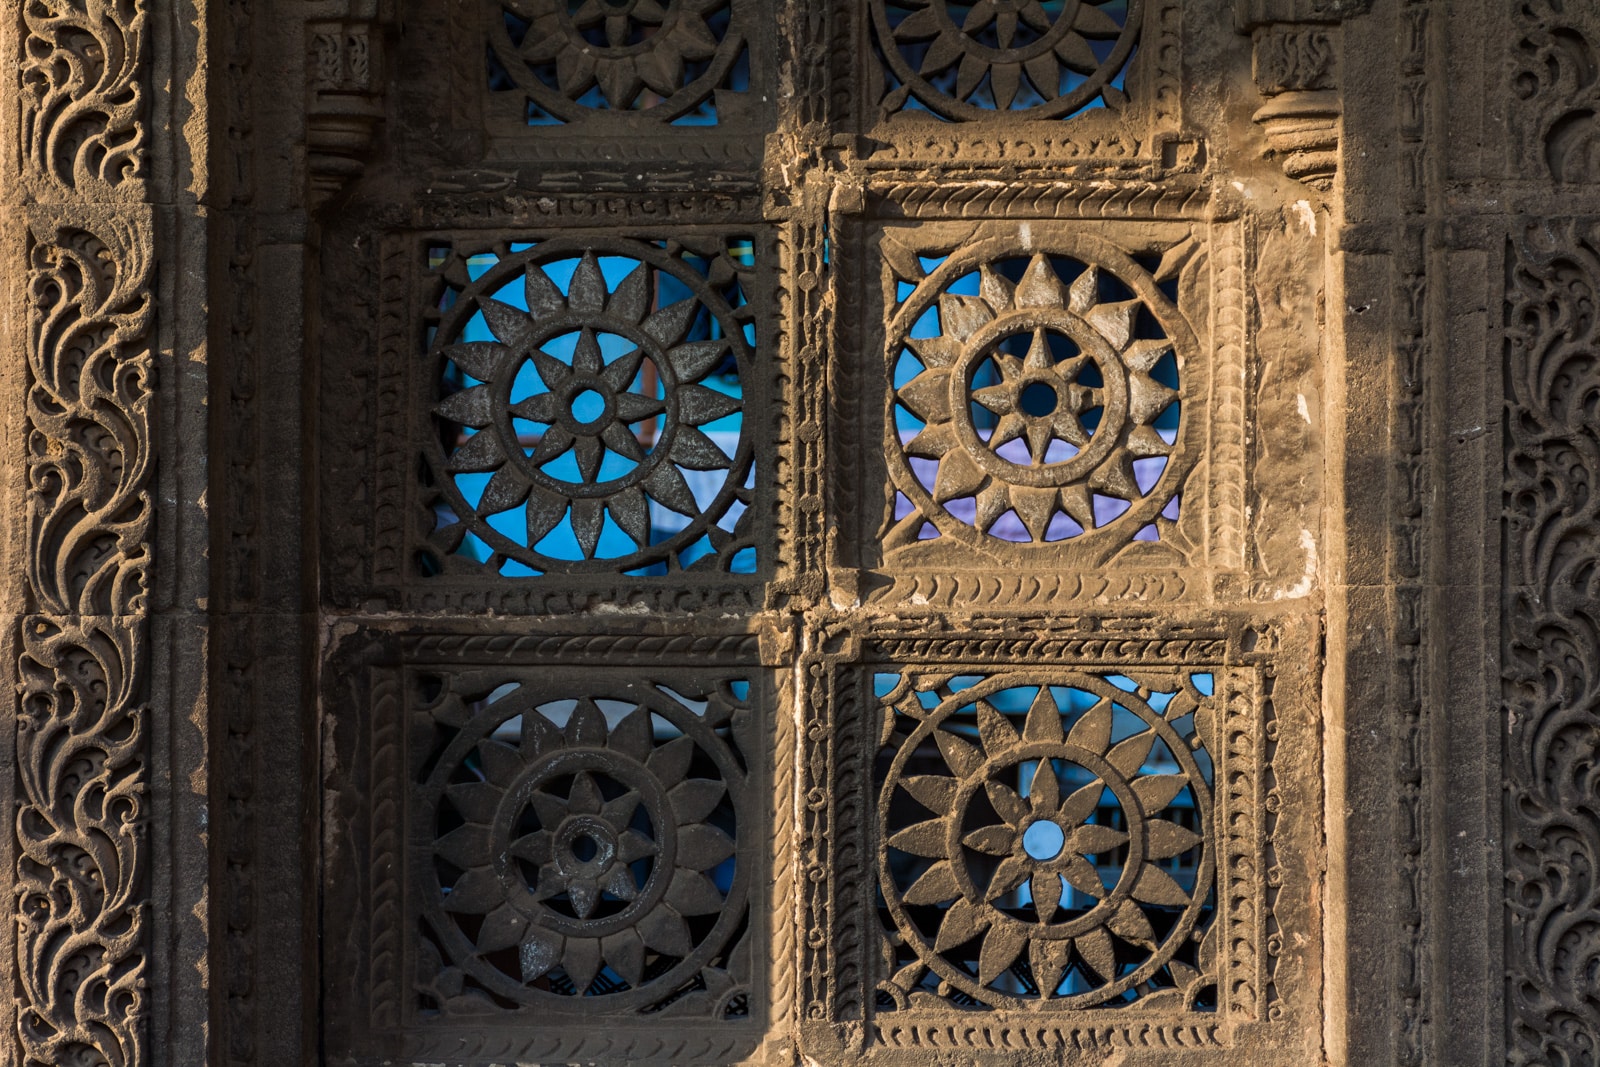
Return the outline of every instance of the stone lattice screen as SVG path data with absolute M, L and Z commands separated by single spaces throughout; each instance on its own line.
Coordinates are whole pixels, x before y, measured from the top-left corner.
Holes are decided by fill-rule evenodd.
M 1592 1064 L 1600 1054 L 1596 634 L 1600 15 L 1571 0 L 267 0 L 21 0 L 0 21 L 17 72 L 0 113 L 5 429 L 7 675 L 17 695 L 0 777 L 15 814 L 0 857 L 14 873 L 0 1001 L 5 1063 L 652 1064 Z

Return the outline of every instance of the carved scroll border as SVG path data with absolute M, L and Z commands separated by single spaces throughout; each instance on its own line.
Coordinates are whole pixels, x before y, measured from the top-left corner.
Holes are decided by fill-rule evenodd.
M 55 1064 L 91 1056 L 127 1066 L 146 1062 L 149 894 L 147 724 L 149 621 L 147 607 L 152 530 L 154 311 L 150 213 L 139 208 L 95 209 L 30 210 L 27 237 L 27 580 L 31 613 L 22 620 L 17 728 L 16 921 L 17 1032 L 23 1064 Z
M 72 5 L 24 4 L 17 29 L 19 81 L 18 172 L 3 178 L 12 219 L 25 228 L 13 274 L 20 284 L 27 390 L 23 410 L 26 608 L 20 623 L 14 771 L 15 1045 L 3 1059 L 29 1067 L 92 1061 L 134 1067 L 149 1062 L 150 876 L 148 743 L 150 675 L 148 605 L 153 527 L 155 310 L 152 214 L 146 207 L 149 160 L 146 94 L 151 45 L 150 6 L 142 0 L 86 0 Z
M 1316 1048 L 1321 989 L 1314 887 L 1321 865 L 1316 846 L 1298 840 L 1321 819 L 1315 634 L 1300 620 L 1227 618 L 1195 623 L 1140 618 L 1054 615 L 979 619 L 934 614 L 861 625 L 833 615 L 809 620 L 796 672 L 802 741 L 799 770 L 800 930 L 798 1029 L 804 1053 L 827 1065 L 849 1061 L 908 1062 L 941 1053 L 980 1063 L 1005 1062 L 1029 1050 L 1082 1056 L 1151 1048 L 1226 1058 L 1252 1051 L 1265 1063 L 1297 1063 Z M 1218 921 L 1229 930 L 1219 977 L 1219 1011 L 1179 1019 L 1139 1011 L 898 1013 L 880 1018 L 871 1003 L 872 957 L 862 925 L 873 920 L 866 865 L 873 850 L 862 828 L 870 824 L 868 717 L 859 712 L 863 664 L 988 668 L 1015 666 L 1214 668 L 1220 716 L 1216 787 Z

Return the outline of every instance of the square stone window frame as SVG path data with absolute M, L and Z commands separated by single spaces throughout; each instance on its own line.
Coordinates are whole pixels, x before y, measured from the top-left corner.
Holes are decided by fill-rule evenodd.
M 619 196 L 603 205 L 606 213 L 594 219 L 594 206 L 567 197 L 522 199 L 500 205 L 509 217 L 493 228 L 444 225 L 395 232 L 380 239 L 368 267 L 377 273 L 376 352 L 347 351 L 324 344 L 324 412 L 334 409 L 340 380 L 370 398 L 353 419 L 343 412 L 324 414 L 324 446 L 349 460 L 323 468 L 330 558 L 349 563 L 324 569 L 325 598 L 348 604 L 383 602 L 400 611 L 439 612 L 559 613 L 605 605 L 643 604 L 651 610 L 677 612 L 710 608 L 747 614 L 761 609 L 789 533 L 779 520 L 781 451 L 790 447 L 778 434 L 787 421 L 784 320 L 778 313 L 778 258 L 776 229 L 743 207 L 744 198 L 685 193 L 671 198 Z M 507 577 L 494 573 L 421 575 L 416 554 L 427 547 L 428 514 L 420 499 L 421 442 L 432 432 L 433 380 L 427 353 L 428 308 L 439 299 L 440 278 L 427 268 L 427 248 L 458 242 L 488 248 L 498 241 L 533 241 L 550 238 L 617 237 L 648 242 L 676 235 L 752 237 L 756 243 L 756 283 L 746 295 L 757 319 L 755 364 L 745 390 L 745 432 L 765 435 L 755 440 L 757 572 L 752 574 L 701 573 L 646 577 L 601 573 L 548 573 L 535 577 Z M 451 202 L 429 204 L 427 212 L 446 224 L 456 216 Z M 647 219 L 671 212 L 689 221 L 653 226 Z M 572 218 L 573 209 L 588 209 L 588 219 Z M 619 226 L 617 216 L 638 220 Z M 335 521 L 347 509 L 349 521 Z
M 1194 1064 L 1254 1063 L 1295 1067 L 1320 1056 L 1325 848 L 1321 784 L 1320 629 L 1307 618 L 1241 613 L 1177 619 L 1127 616 L 965 617 L 908 614 L 875 622 L 815 619 L 801 663 L 800 839 L 807 868 L 801 875 L 798 1029 L 803 1054 L 821 1067 L 864 1062 L 908 1066 L 935 1056 L 999 1067 L 1031 1052 L 1056 1062 L 1089 1063 L 1158 1048 Z M 1119 1008 L 878 1012 L 875 983 L 889 977 L 877 959 L 877 837 L 872 770 L 877 751 L 873 674 L 882 671 L 948 674 L 1047 669 L 1053 665 L 1074 670 L 1213 672 L 1220 717 L 1215 761 L 1212 848 L 1216 849 L 1216 919 L 1226 930 L 1216 1013 L 1190 1013 Z
M 861 210 L 838 217 L 835 395 L 830 434 L 836 440 L 829 498 L 833 522 L 842 532 L 828 561 L 836 596 L 887 606 L 928 604 L 969 610 L 1001 599 L 1019 608 L 1089 602 L 1221 603 L 1247 594 L 1249 567 L 1246 502 L 1254 473 L 1247 433 L 1253 414 L 1250 390 L 1252 295 L 1247 289 L 1255 220 L 1182 184 L 1158 194 L 1131 186 L 1102 191 L 1083 184 L 1042 184 L 1021 190 L 1037 209 L 1035 216 L 985 222 L 996 197 L 1018 197 L 1013 187 L 954 191 L 952 187 L 922 183 L 883 183 L 861 189 Z M 880 529 L 896 492 L 886 460 L 895 354 L 888 351 L 887 324 L 894 314 L 894 280 L 880 247 L 890 231 L 905 247 L 933 249 L 969 233 L 969 240 L 1013 238 L 1018 258 L 1063 229 L 1090 235 L 1126 251 L 1154 255 L 1193 241 L 1177 305 L 1197 340 L 1181 383 L 1185 418 L 1203 423 L 1184 431 L 1193 445 L 1178 521 L 1190 542 L 1181 561 L 1131 541 L 1110 546 L 1084 534 L 1047 548 L 1016 546 L 984 537 L 984 549 L 923 560 L 914 552 L 899 562 L 881 550 Z
M 402 1061 L 483 1067 L 510 1062 L 730 1063 L 765 1060 L 785 1047 L 794 949 L 793 926 L 785 912 L 792 900 L 793 803 L 784 768 L 794 765 L 794 717 L 783 712 L 784 679 L 773 668 L 787 643 L 769 627 L 703 624 L 688 631 L 660 626 L 584 630 L 547 623 L 510 624 L 492 632 L 464 625 L 421 628 L 412 623 L 344 624 L 331 636 L 322 696 L 325 711 L 322 780 L 331 784 L 324 798 L 321 868 L 323 1009 L 330 1062 L 371 1065 Z M 750 681 L 750 702 L 761 711 L 746 763 L 755 814 L 738 856 L 751 865 L 748 925 L 741 944 L 757 982 L 750 991 L 749 1016 L 741 1019 L 673 1019 L 635 1013 L 565 1015 L 542 1010 L 485 1014 L 484 1025 L 430 1023 L 410 1007 L 418 968 L 418 903 L 411 875 L 417 785 L 407 771 L 418 762 L 412 749 L 427 736 L 408 697 L 417 672 L 486 670 L 534 678 L 549 670 L 615 672 L 636 679 L 703 672 L 718 678 L 738 671 Z
M 486 163 L 577 164 L 617 171 L 621 183 L 628 167 L 680 167 L 689 156 L 702 160 L 707 170 L 679 181 L 701 188 L 750 182 L 761 163 L 766 137 L 776 127 L 778 108 L 774 88 L 782 48 L 780 21 L 762 0 L 734 0 L 748 15 L 746 41 L 751 83 L 740 113 L 714 126 L 675 126 L 641 112 L 598 109 L 578 120 L 562 124 L 531 126 L 524 120 L 525 96 L 516 90 L 496 92 L 489 89 L 487 61 L 492 22 L 499 9 L 498 0 L 457 0 L 439 6 L 436 41 L 447 41 L 449 94 L 468 156 Z M 550 176 L 563 185 L 572 177 L 558 172 Z M 426 10 L 417 13 L 424 20 L 431 16 Z
M 1200 144 L 1184 133 L 1182 100 L 1184 3 L 1180 0 L 1144 0 L 1142 27 L 1128 86 L 1128 104 L 1117 111 L 1098 106 L 1066 118 L 1043 119 L 996 111 L 974 120 L 946 120 L 926 111 L 901 109 L 885 117 L 880 107 L 887 81 L 873 26 L 872 0 L 836 1 L 835 18 L 849 36 L 849 53 L 856 57 L 852 77 L 853 99 L 840 105 L 853 108 L 854 126 L 859 136 L 858 154 L 866 172 L 912 170 L 934 165 L 951 172 L 1025 168 L 1081 177 L 1151 179 L 1197 169 L 1204 157 Z

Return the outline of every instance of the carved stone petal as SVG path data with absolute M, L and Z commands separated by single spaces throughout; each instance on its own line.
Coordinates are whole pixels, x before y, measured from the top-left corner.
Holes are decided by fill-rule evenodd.
M 505 361 L 511 358 L 511 351 L 503 345 L 493 342 L 465 342 L 449 346 L 443 350 L 443 355 L 452 361 L 469 376 L 483 382 L 494 380 L 503 368 Z
M 451 473 L 480 473 L 494 470 L 505 463 L 506 457 L 495 431 L 485 430 L 473 435 L 449 457 L 447 468 Z
M 608 510 L 619 527 L 638 545 L 645 546 L 649 541 L 650 527 L 648 502 L 643 490 L 635 485 L 619 491 L 607 504 Z
M 1096 824 L 1085 824 L 1074 829 L 1068 836 L 1065 847 L 1072 852 L 1081 855 L 1099 855 L 1113 851 L 1129 840 L 1129 835 L 1125 832 Z
M 603 526 L 603 502 L 595 498 L 574 498 L 571 504 L 571 519 L 573 531 L 585 559 L 593 558 Z
M 1097 302 L 1099 293 L 1099 269 L 1091 265 L 1081 272 L 1073 281 L 1069 291 L 1069 310 L 1081 316 Z
M 679 387 L 677 394 L 680 416 L 684 422 L 697 426 L 723 418 L 741 410 L 741 400 L 694 383 Z
M 1189 896 L 1164 870 L 1152 865 L 1145 865 L 1132 891 L 1132 895 L 1135 899 L 1149 903 L 1170 906 L 1183 906 L 1189 903 Z
M 975 772 L 983 761 L 983 757 L 974 746 L 946 730 L 935 729 L 933 733 L 938 748 L 944 760 L 957 777 L 966 777 Z
M 1029 960 L 1035 981 L 1043 997 L 1049 998 L 1059 986 L 1070 956 L 1072 941 L 1065 939 L 1052 939 L 1036 937 L 1029 944 Z
M 1017 832 L 1007 825 L 993 825 L 978 828 L 967 835 L 962 841 L 965 846 L 975 851 L 994 856 L 1008 856 L 1015 850 Z
M 908 454 L 921 457 L 939 458 L 952 450 L 961 447 L 953 426 L 949 423 L 930 423 L 915 437 L 904 446 Z
M 527 542 L 529 546 L 537 545 L 560 521 L 568 509 L 568 504 L 565 499 L 546 492 L 538 488 L 533 488 L 528 496 L 526 512 L 528 537 Z
M 1048 308 L 1061 308 L 1065 302 L 1059 277 L 1054 272 L 1047 257 L 1041 254 L 1033 256 L 1015 291 L 1015 303 L 1017 307 Z
M 985 263 L 980 268 L 980 294 L 996 314 L 1009 310 L 1012 306 L 1014 289 L 1013 284 L 1001 274 L 995 270 L 991 264 Z
M 642 325 L 643 330 L 660 345 L 671 349 L 682 341 L 700 306 L 698 300 L 689 298 L 660 309 L 650 315 Z M 675 369 L 682 375 L 678 352 L 674 350 L 668 354 Z M 692 379 L 694 375 L 683 375 L 683 377 Z
M 1080 956 L 1097 975 L 1108 981 L 1116 977 L 1115 948 L 1110 936 L 1103 928 L 1096 928 L 1076 939 L 1075 946 Z
M 979 981 L 986 986 L 1011 967 L 1026 944 L 1026 930 L 1013 922 L 1002 922 L 994 925 L 985 938 L 980 952 L 979 965 Z
M 1126 777 L 1133 777 L 1147 760 L 1155 740 L 1154 730 L 1146 730 L 1117 744 L 1106 755 L 1107 762 L 1118 769 Z
M 515 354 L 530 352 L 535 346 L 532 320 L 526 311 L 493 299 L 485 299 L 478 302 L 486 323 L 493 335 Z
M 489 861 L 491 847 L 489 829 L 475 824 L 465 824 L 438 839 L 434 846 L 434 853 L 449 863 L 464 870 L 484 865 Z
M 950 371 L 930 369 L 922 372 L 898 390 L 898 398 L 910 411 L 925 422 L 944 422 L 951 418 L 950 394 Z
M 1010 493 L 1013 508 L 1021 519 L 1035 542 L 1044 542 L 1048 530 L 1050 520 L 1055 513 L 1058 494 L 1055 489 L 1013 486 Z M 1041 446 L 1034 448 L 1034 456 L 1042 457 L 1045 449 Z
M 700 873 L 679 868 L 675 873 L 666 895 L 667 900 L 681 915 L 694 916 L 720 913 L 724 904 L 724 898 L 711 879 Z
M 511 855 L 535 864 L 540 865 L 551 862 L 553 858 L 553 847 L 554 835 L 549 830 L 541 829 L 530 834 L 525 835 L 511 844 L 510 849 Z
M 1040 759 L 1036 766 L 1030 786 L 1030 802 L 1033 813 L 1045 817 L 1052 817 L 1056 815 L 1060 802 L 1059 782 L 1052 761 L 1048 759 Z
M 1132 336 L 1135 320 L 1142 303 L 1139 299 L 1121 302 L 1097 304 L 1085 313 L 1084 317 L 1096 331 L 1100 333 L 1114 349 L 1120 351 L 1127 345 Z
M 646 762 L 647 768 L 656 779 L 665 786 L 669 786 L 681 780 L 688 768 L 693 754 L 694 744 L 689 737 L 678 737 L 658 747 L 651 753 Z
M 1123 27 L 1110 15 L 1098 7 L 1087 4 L 1080 4 L 1073 22 L 1073 29 L 1086 36 L 1099 39 L 1114 39 L 1122 33 Z
M 1067 852 L 1060 873 L 1073 888 L 1097 900 L 1106 897 L 1107 891 L 1103 881 L 1094 867 L 1078 855 Z
M 581 920 L 586 920 L 592 915 L 599 898 L 599 888 L 594 878 L 576 877 L 569 880 L 566 886 L 567 894 L 574 913 Z
M 607 964 L 631 986 L 638 987 L 643 977 L 645 946 L 638 933 L 632 928 L 626 928 L 601 940 L 602 954 Z
M 476 946 L 480 952 L 489 953 L 496 952 L 521 943 L 528 926 L 528 920 L 519 910 L 509 904 L 504 904 L 490 913 L 485 919 L 479 930 Z
M 1149 775 L 1138 778 L 1131 784 L 1145 814 L 1152 814 L 1166 807 L 1187 784 L 1187 778 L 1179 773 L 1169 775 Z
M 949 812 L 957 791 L 957 784 L 954 779 L 941 775 L 916 775 L 906 777 L 901 780 L 901 785 L 917 802 L 936 814 L 945 814 Z
M 519 958 L 523 981 L 531 982 L 544 975 L 561 960 L 564 939 L 559 935 L 536 926 L 528 930 L 526 940 L 520 945 Z
M 906 904 L 915 906 L 939 904 L 961 895 L 961 890 L 949 861 L 940 861 L 932 866 L 904 892 L 903 899 Z
M 690 823 L 702 821 L 714 810 L 726 792 L 726 785 L 719 780 L 695 778 L 685 780 L 671 790 L 669 797 L 674 813 L 681 823 Z
M 964 897 L 955 901 L 942 917 L 935 943 L 935 951 L 944 952 L 968 942 L 993 922 L 993 912 L 973 904 Z
M 506 466 L 495 472 L 480 498 L 476 511 L 477 515 L 484 516 L 498 514 L 511 509 L 522 503 L 531 487 L 516 467 Z
M 906 343 L 928 369 L 943 369 L 953 366 L 960 354 L 960 345 L 950 337 L 937 336 L 930 338 L 909 338 Z
M 601 371 L 601 377 L 609 384 L 614 392 L 619 394 L 629 392 L 645 356 L 642 349 L 634 348 L 616 357 Z M 635 393 L 642 399 L 649 399 Z
M 500 879 L 491 869 L 480 867 L 465 871 L 457 880 L 454 886 L 445 894 L 443 906 L 445 911 L 473 914 L 484 914 L 490 911 L 494 906 L 503 902 L 504 894 Z
M 605 892 L 622 901 L 632 901 L 638 897 L 638 886 L 629 867 L 624 864 L 617 864 L 604 876 L 601 887 Z
M 722 830 L 705 824 L 694 824 L 680 828 L 679 832 L 677 861 L 680 866 L 695 871 L 703 871 L 716 866 L 735 853 L 735 844 L 732 838 Z
M 659 854 L 660 849 L 657 843 L 639 832 L 630 829 L 619 836 L 618 847 L 618 858 L 626 864 L 642 858 Z
M 566 309 L 566 299 L 540 267 L 530 265 L 525 272 L 524 281 L 525 296 L 530 314 L 536 319 L 562 314 Z
M 601 812 L 603 804 L 602 796 L 591 775 L 587 772 L 579 771 L 574 777 L 568 799 L 569 810 L 574 814 L 588 814 L 597 815 Z
M 1014 889 L 1029 877 L 1033 866 L 1031 862 L 1014 856 L 1004 859 L 998 866 L 985 892 L 985 899 L 992 900 Z
M 1063 740 L 1063 733 L 1060 710 L 1048 686 L 1041 686 L 1031 705 L 1025 720 L 1023 730 L 1024 741 L 1035 742 L 1058 743 Z
M 964 341 L 992 320 L 993 316 L 986 303 L 977 298 L 944 293 L 939 300 L 939 315 L 943 334 Z
M 1080 484 L 1063 488 L 1060 492 L 1061 508 L 1085 530 L 1095 529 L 1095 516 L 1087 487 Z
M 988 798 L 997 813 L 1013 827 L 1019 826 L 1030 815 L 1030 807 L 1020 796 L 1017 791 L 1002 783 L 995 781 L 985 782 L 985 790 Z
M 1069 744 L 1098 755 L 1103 755 L 1109 747 L 1114 716 L 1113 708 L 1110 700 L 1102 699 L 1080 717 L 1069 733 L 1067 740 Z
M 984 751 L 992 758 L 1010 750 L 1020 744 L 1020 736 L 1006 717 L 985 700 L 978 700 L 976 704 L 976 715 L 980 738 Z
M 458 812 L 468 821 L 487 825 L 492 822 L 503 794 L 502 790 L 488 783 L 474 782 L 451 785 L 447 788 L 446 795 Z
M 680 383 L 695 382 L 702 378 L 722 360 L 728 349 L 728 341 L 724 339 L 691 342 L 679 345 L 669 350 L 668 357 Z M 693 301 L 684 301 L 686 305 Z
M 1136 372 L 1129 376 L 1129 419 L 1137 425 L 1147 425 L 1155 420 L 1177 397 L 1177 393 L 1144 374 Z
M 889 847 L 914 855 L 930 858 L 946 858 L 946 846 L 945 842 L 946 828 L 943 819 L 935 819 L 915 824 L 891 836 L 888 842 Z
M 602 965 L 601 942 L 594 938 L 572 937 L 567 939 L 561 963 L 580 995 L 589 987 Z
M 612 799 L 604 802 L 600 816 L 620 833 L 627 828 L 639 805 L 640 797 L 638 791 L 630 790 Z
M 565 729 L 565 736 L 568 743 L 575 747 L 600 747 L 605 745 L 608 733 L 604 714 L 592 700 L 586 698 L 579 701 Z M 574 798 L 574 811 L 585 810 L 577 808 Z M 572 796 L 577 798 L 576 784 Z M 597 806 L 590 810 L 598 812 Z
M 655 500 L 671 510 L 692 518 L 699 514 L 698 506 L 681 472 L 672 463 L 658 463 L 645 478 L 644 486 Z
M 1026 61 L 1023 65 L 1029 80 L 1039 94 L 1046 100 L 1053 100 L 1059 95 L 1060 73 L 1056 57 L 1051 52 L 1046 51 Z
M 1063 825 L 1072 827 L 1084 822 L 1092 815 L 1105 791 L 1104 783 L 1097 779 L 1072 793 L 1061 805 L 1059 817 Z
M 1132 901 L 1124 901 L 1107 922 L 1105 926 L 1113 933 L 1131 943 L 1152 949 L 1156 948 L 1154 931 L 1142 910 Z
M 478 758 L 483 764 L 483 775 L 504 789 L 517 780 L 518 774 L 522 774 L 523 763 L 522 754 L 504 741 L 478 741 Z
M 1052 871 L 1039 871 L 1032 876 L 1030 887 L 1034 901 L 1036 912 L 1041 922 L 1048 921 L 1058 906 L 1062 896 L 1062 881 L 1060 875 Z
M 693 942 L 688 928 L 681 916 L 668 905 L 662 905 L 650 911 L 638 924 L 638 930 L 646 946 L 666 955 L 680 958 L 688 955 L 693 949 Z
M 692 426 L 679 425 L 674 436 L 671 455 L 673 461 L 689 469 L 705 471 L 724 469 L 730 465 L 731 459 L 706 435 Z
M 1165 859 L 1181 855 L 1190 850 L 1202 840 L 1200 836 L 1167 820 L 1154 819 L 1146 822 L 1146 843 L 1145 850 L 1147 858 L 1154 860 Z
M 492 422 L 492 391 L 488 385 L 477 385 L 454 393 L 444 399 L 436 409 L 444 419 L 474 428 L 482 428 Z

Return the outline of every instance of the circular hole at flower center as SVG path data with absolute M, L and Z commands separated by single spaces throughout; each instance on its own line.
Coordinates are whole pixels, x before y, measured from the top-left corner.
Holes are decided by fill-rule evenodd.
M 1032 417 L 1045 417 L 1054 413 L 1059 402 L 1059 398 L 1055 389 L 1047 383 L 1038 381 L 1027 384 L 1021 391 L 1018 401 L 1020 407 L 1025 414 Z
M 1064 846 L 1065 834 L 1059 825 L 1050 820 L 1040 820 L 1033 823 L 1023 832 L 1023 848 L 1030 858 L 1039 861 L 1049 861 L 1059 856 Z
M 586 425 L 595 423 L 604 416 L 606 408 L 606 398 L 599 392 L 593 389 L 583 389 L 570 399 L 570 408 L 572 417 L 577 423 Z
M 591 836 L 587 834 L 581 834 L 572 841 L 571 851 L 575 859 L 582 863 L 586 863 L 594 859 L 600 848 L 599 843 Z

